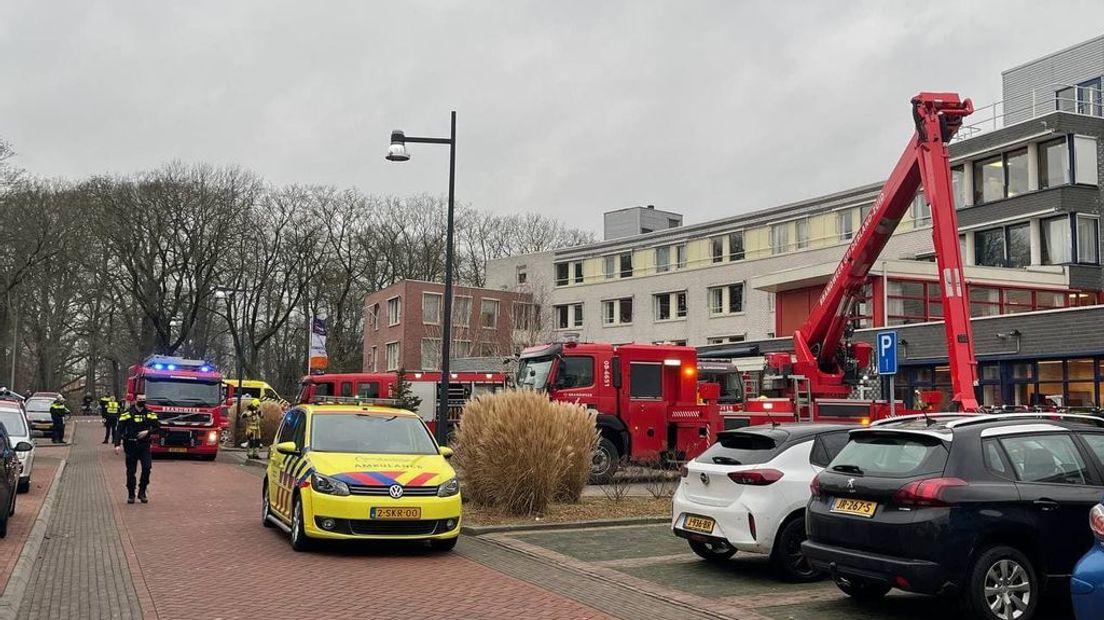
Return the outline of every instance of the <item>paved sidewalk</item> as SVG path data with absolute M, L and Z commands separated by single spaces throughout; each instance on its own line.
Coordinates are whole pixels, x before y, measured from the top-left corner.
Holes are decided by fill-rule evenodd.
M 142 617 L 130 576 L 119 533 L 115 525 L 96 453 L 101 449 L 102 428 L 91 424 L 75 424 L 76 442 L 70 450 L 66 469 L 61 478 L 56 506 L 18 613 L 19 619 L 98 618 L 128 619 Z
M 10 518 L 7 535 L 4 539 L 0 539 L 0 592 L 4 591 L 11 573 L 14 568 L 51 487 L 58 467 L 68 448 L 53 451 L 50 456 L 45 456 L 44 451 L 37 449 L 31 477 L 31 487 L 29 492 L 18 495 L 16 513 Z

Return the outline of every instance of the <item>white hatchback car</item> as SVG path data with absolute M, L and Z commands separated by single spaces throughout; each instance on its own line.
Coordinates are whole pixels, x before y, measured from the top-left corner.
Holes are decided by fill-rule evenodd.
M 682 480 L 673 498 L 672 530 L 675 535 L 687 539 L 692 550 L 702 558 L 712 561 L 725 561 L 738 551 L 767 554 L 780 577 L 792 581 L 812 581 L 823 576 L 808 564 L 800 551 L 801 542 L 805 540 L 804 511 L 810 497 L 810 482 L 848 442 L 848 432 L 858 425 L 795 423 L 755 426 L 720 432 L 716 443 L 681 469 Z
M 10 439 L 12 446 L 16 446 L 21 442 L 25 442 L 32 446 L 28 451 L 16 451 L 16 455 L 20 462 L 20 475 L 17 489 L 20 494 L 29 491 L 34 459 L 34 447 L 35 443 L 31 436 L 31 431 L 26 415 L 21 407 L 9 401 L 0 402 L 0 422 L 4 427 Z

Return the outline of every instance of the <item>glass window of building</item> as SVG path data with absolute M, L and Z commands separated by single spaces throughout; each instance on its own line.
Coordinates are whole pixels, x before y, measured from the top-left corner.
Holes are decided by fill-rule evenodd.
M 1102 113 L 1101 80 L 1100 77 L 1078 84 L 1077 93 L 1077 109 L 1078 113 L 1100 117 Z
M 1004 173 L 1002 156 L 998 155 L 987 159 L 980 160 L 973 162 L 974 170 L 974 204 L 980 204 L 997 200 L 1004 198 Z
M 427 292 L 422 294 L 422 323 L 435 325 L 440 323 L 442 295 L 440 294 Z
M 662 293 L 653 295 L 654 301 L 655 321 L 661 321 L 679 318 L 685 318 L 687 313 L 686 300 L 686 291 L 678 291 L 680 292 Z
M 1055 94 L 1055 109 L 1059 111 L 1072 112 L 1076 112 L 1076 97 L 1075 88 L 1071 86 L 1058 89 Z
M 578 284 L 584 282 L 583 269 L 583 265 L 581 261 L 573 263 L 574 279 L 574 283 Z
M 710 251 L 712 262 L 717 263 L 723 262 L 724 258 L 724 237 L 715 237 L 710 239 Z
M 616 257 L 611 255 L 603 257 L 603 272 L 605 279 L 611 279 L 615 277 L 616 273 Z
M 398 325 L 401 320 L 401 297 L 395 297 L 387 300 L 388 316 L 388 325 L 391 326 Z
M 728 313 L 738 313 L 743 312 L 744 292 L 744 287 L 743 283 L 739 283 L 728 286 Z
M 1033 310 L 1033 291 L 1022 289 L 1004 289 L 1004 314 L 1010 314 L 1022 312 L 1028 312 Z
M 670 270 L 670 246 L 655 248 L 655 255 L 656 271 L 662 273 Z
M 932 221 L 931 216 L 931 209 L 922 188 L 917 191 L 910 209 L 912 218 L 914 222 L 914 226 L 919 227 L 930 225 Z
M 1005 237 L 1003 228 L 996 228 L 987 230 L 975 232 L 975 264 L 983 266 L 1005 266 Z
M 804 249 L 808 247 L 809 243 L 809 222 L 808 218 L 803 218 L 795 221 L 795 245 L 796 249 Z
M 1019 268 L 1026 267 L 1031 264 L 1030 226 L 1027 222 L 1019 224 L 1011 225 L 1007 227 L 1007 237 L 1008 257 L 1007 266 Z
M 743 312 L 744 296 L 744 285 L 742 282 L 724 286 L 708 288 L 707 292 L 709 303 L 709 310 L 711 315 L 719 315 L 740 313 Z
M 623 278 L 631 277 L 633 275 L 632 252 L 621 253 L 619 257 L 620 273 L 620 277 Z
M 497 324 L 498 311 L 499 307 L 499 301 L 492 299 L 482 299 L 480 306 L 480 325 L 484 328 L 495 328 Z
M 1070 220 L 1065 216 L 1062 216 L 1041 221 L 1042 242 L 1042 264 L 1053 265 L 1065 264 L 1072 262 L 1072 244 Z
M 619 325 L 632 323 L 633 310 L 632 297 L 628 297 L 619 299 L 603 301 L 603 322 L 607 325 Z
M 1070 180 L 1069 153 L 1066 137 L 1041 143 L 1038 146 L 1039 176 L 1039 188 L 1043 189 L 1068 184 Z
M 458 325 L 465 326 L 469 325 L 472 309 L 472 300 L 471 296 L 455 296 L 453 302 L 452 313 L 453 321 L 453 325 Z
M 1027 147 L 1005 153 L 1006 185 L 1006 196 L 1011 197 L 1024 193 L 1028 191 L 1028 164 Z
M 789 251 L 789 223 L 771 224 L 770 230 L 771 246 L 772 254 L 779 254 Z
M 1099 264 L 1099 238 L 1098 233 L 1099 223 L 1097 219 L 1079 215 L 1077 218 L 1077 229 L 1078 263 Z
M 712 288 L 708 290 L 710 314 L 724 314 L 724 288 Z
M 837 230 L 840 240 L 848 240 L 852 238 L 854 233 L 853 213 L 853 209 L 845 209 L 837 212 Z
M 964 167 L 962 164 L 951 168 L 952 182 L 952 188 L 954 196 L 954 200 L 956 209 L 962 209 L 965 205 L 965 197 L 966 193 Z
M 677 268 L 681 269 L 686 267 L 687 263 L 686 244 L 681 244 L 673 247 L 675 247 L 676 260 Z
M 728 237 L 729 247 L 729 261 L 737 261 L 745 259 L 744 237 L 743 232 L 739 230 L 739 232 L 730 233 Z
M 993 316 L 1001 313 L 1001 290 L 987 287 L 969 286 L 969 293 L 971 316 Z
M 569 282 L 569 263 L 555 263 L 556 283 L 557 286 L 566 286 Z
M 1082 136 L 1074 136 L 1074 182 L 1078 184 L 1098 185 L 1097 155 L 1097 138 Z

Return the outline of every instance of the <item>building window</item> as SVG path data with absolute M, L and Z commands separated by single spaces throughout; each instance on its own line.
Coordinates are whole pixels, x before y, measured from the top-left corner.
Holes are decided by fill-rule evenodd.
M 603 323 L 606 325 L 620 325 L 632 323 L 633 307 L 633 301 L 631 297 L 603 301 Z
M 619 255 L 620 278 L 627 278 L 633 275 L 632 252 L 626 252 Z
M 707 292 L 709 301 L 710 315 L 721 315 L 742 313 L 744 305 L 744 283 L 736 283 L 729 285 L 709 288 Z
M 442 340 L 439 338 L 423 338 L 421 342 L 421 361 L 420 368 L 424 370 L 437 370 L 440 366 Z
M 685 318 L 687 315 L 687 295 L 686 291 L 677 291 L 679 292 L 661 293 L 653 295 L 655 320 L 660 321 Z
M 1030 266 L 1031 260 L 1030 225 L 1026 222 L 1021 224 L 1010 225 L 1006 228 L 1007 234 L 1007 249 L 1008 253 L 1006 265 L 1013 268 L 1021 268 Z
M 1084 263 L 1095 264 L 1099 263 L 1099 237 L 1098 233 L 1099 223 L 1097 219 L 1083 216 L 1077 216 L 1077 231 L 1078 263 Z
M 575 327 L 581 327 L 583 323 L 583 303 L 577 303 L 571 304 L 554 306 L 554 312 L 556 319 L 556 329 L 569 329 Z
M 939 301 L 939 294 L 937 285 L 914 281 L 889 280 L 887 288 L 887 312 L 889 325 L 903 325 L 928 321 L 942 316 L 942 306 Z M 934 290 L 935 307 L 930 307 L 928 303 Z
M 675 245 L 676 263 L 678 269 L 682 269 L 686 267 L 687 263 L 686 246 L 685 244 Z
M 795 244 L 796 249 L 806 249 L 809 244 L 809 222 L 808 218 L 803 218 L 795 221 L 795 229 L 796 233 Z
M 527 265 L 520 265 L 516 267 L 516 285 L 523 285 L 527 283 Z
M 911 213 L 915 228 L 929 225 L 932 223 L 930 206 L 921 188 L 914 197 L 911 208 Z
M 397 370 L 400 366 L 400 342 L 391 342 L 386 344 L 386 370 L 389 371 Z
M 972 317 L 992 316 L 1001 314 L 1001 293 L 1000 289 L 988 287 L 974 286 L 969 286 L 970 313 Z
M 789 222 L 785 223 L 773 224 L 770 227 L 770 234 L 772 254 L 780 254 L 789 251 Z
M 853 236 L 854 232 L 853 221 L 853 210 L 849 209 L 845 209 L 837 212 L 837 231 L 840 240 L 850 240 Z
M 523 302 L 513 302 L 512 307 L 513 329 L 518 330 L 530 330 L 539 329 L 540 318 L 539 313 L 539 305 Z
M 975 264 L 982 266 L 993 266 L 1000 267 L 1005 265 L 1005 237 L 1003 227 L 975 232 Z
M 603 272 L 605 279 L 611 279 L 615 277 L 616 273 L 616 257 L 611 255 L 603 257 Z
M 729 251 L 729 261 L 739 261 L 745 259 L 744 235 L 742 231 L 731 233 L 728 235 Z
M 388 314 L 388 326 L 394 326 L 399 324 L 401 320 L 401 297 L 395 297 L 387 300 Z
M 380 304 L 376 303 L 371 306 L 369 320 L 373 329 L 378 331 L 380 322 Z
M 1074 182 L 1078 184 L 1098 185 L 1097 157 L 1097 142 L 1096 138 L 1081 136 L 1074 136 Z
M 1066 87 L 1057 90 L 1055 94 L 1055 109 L 1059 111 L 1072 112 L 1076 111 L 1076 96 L 1074 87 Z
M 1028 191 L 1028 164 L 1027 149 L 1024 148 L 1004 153 L 1005 163 L 1005 196 L 1012 197 L 1024 193 Z
M 422 298 L 422 317 L 423 323 L 428 324 L 436 325 L 440 323 L 441 311 L 442 295 L 435 293 L 423 293 Z
M 1070 180 L 1069 153 L 1067 139 L 1063 137 L 1058 139 L 1038 144 L 1039 182 L 1039 188 L 1043 189 L 1068 184 Z
M 569 263 L 555 263 L 556 282 L 556 286 L 566 286 L 569 282 L 569 275 L 570 271 L 569 267 Z
M 480 326 L 484 328 L 488 328 L 492 329 L 496 327 L 499 305 L 499 301 L 494 299 L 482 299 L 480 309 Z
M 655 254 L 656 272 L 660 273 L 669 271 L 671 267 L 670 260 L 670 246 L 655 248 Z
M 707 339 L 707 344 L 712 345 L 734 343 L 740 343 L 746 341 L 746 334 L 742 334 L 738 335 L 732 335 L 709 337 Z
M 1069 218 L 1065 216 L 1041 220 L 1041 225 L 1043 241 L 1042 248 L 1042 263 L 1048 265 L 1057 265 L 1070 263 L 1072 259 L 1072 249 L 1071 226 Z
M 709 240 L 711 257 L 713 263 L 719 263 L 724 261 L 724 237 L 714 237 Z
M 453 302 L 452 315 L 453 321 L 453 325 L 466 326 L 470 324 L 470 319 L 472 312 L 472 298 L 469 296 L 455 296 Z
M 1078 84 L 1077 93 L 1077 113 L 1088 115 L 1099 117 L 1102 115 L 1101 82 L 1100 77 Z
M 997 200 L 1004 198 L 1004 185 L 1003 162 L 1002 157 L 1000 155 L 987 159 L 974 161 L 974 204 L 980 204 Z
M 954 196 L 955 209 L 962 209 L 965 205 L 965 192 L 966 194 L 964 167 L 962 164 L 951 168 L 952 184 L 952 189 Z
M 584 279 L 583 270 L 583 266 L 582 261 L 573 263 L 574 283 L 579 284 L 583 283 Z
M 678 227 L 682 224 L 680 219 L 672 218 L 668 218 L 668 228 L 673 228 Z

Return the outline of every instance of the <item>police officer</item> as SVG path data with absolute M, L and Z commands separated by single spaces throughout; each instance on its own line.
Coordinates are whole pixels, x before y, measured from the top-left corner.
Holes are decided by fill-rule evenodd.
M 100 410 L 101 417 L 105 416 L 107 412 L 107 404 L 112 397 L 105 394 L 98 399 L 98 403 Z
M 241 419 L 245 422 L 246 428 L 246 436 L 248 448 L 248 459 L 260 459 L 259 453 L 261 434 L 261 423 L 262 415 L 260 410 L 261 400 L 254 398 L 251 401 L 246 411 L 242 413 Z
M 116 455 L 121 451 L 121 445 L 125 446 L 128 504 L 135 503 L 136 470 L 140 461 L 142 468 L 140 479 L 137 483 L 138 498 L 143 504 L 148 502 L 146 491 L 149 483 L 152 460 L 150 448 L 151 434 L 160 428 L 156 412 L 147 409 L 144 395 L 140 394 L 135 397 L 134 406 L 119 416 L 119 428 L 114 443 Z
M 65 418 L 70 413 L 64 401 L 64 396 L 59 393 L 49 409 L 53 425 L 51 442 L 57 444 L 64 443 Z
M 120 409 L 119 404 L 114 395 L 107 397 L 107 399 L 103 406 L 102 418 L 105 429 L 105 437 L 102 443 L 107 444 L 109 440 L 113 443 L 117 443 L 118 426 L 120 414 Z

